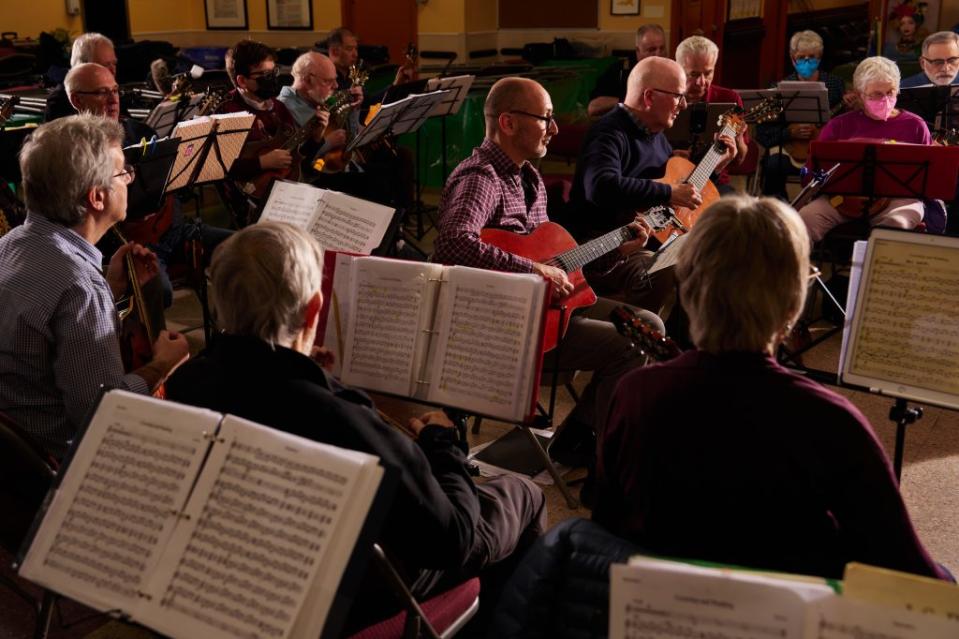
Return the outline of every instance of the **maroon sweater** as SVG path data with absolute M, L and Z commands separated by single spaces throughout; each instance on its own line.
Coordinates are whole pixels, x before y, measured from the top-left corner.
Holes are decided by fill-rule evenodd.
M 262 173 L 259 162 L 259 156 L 275 148 L 274 146 L 264 146 L 257 144 L 268 140 L 282 131 L 295 131 L 298 127 L 295 120 L 286 107 L 277 99 L 272 100 L 272 108 L 267 110 L 258 110 L 246 103 L 235 89 L 228 94 L 228 98 L 218 109 L 218 113 L 230 113 L 247 111 L 256 117 L 246 141 L 245 147 L 230 169 L 229 177 L 239 180 L 251 180 Z
M 779 366 L 772 358 L 756 353 L 728 353 L 717 356 L 695 350 L 665 364 L 636 369 L 622 379 L 613 398 L 608 424 L 599 443 L 595 520 L 653 553 L 839 578 L 846 562 L 857 561 L 927 576 L 945 577 L 917 539 L 887 458 L 868 421 L 850 401 Z

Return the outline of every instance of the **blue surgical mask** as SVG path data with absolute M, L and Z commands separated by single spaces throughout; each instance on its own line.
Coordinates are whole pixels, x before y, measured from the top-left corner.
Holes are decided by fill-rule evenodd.
M 821 60 L 814 58 L 804 58 L 795 61 L 794 65 L 800 78 L 809 78 L 815 73 L 819 66 Z

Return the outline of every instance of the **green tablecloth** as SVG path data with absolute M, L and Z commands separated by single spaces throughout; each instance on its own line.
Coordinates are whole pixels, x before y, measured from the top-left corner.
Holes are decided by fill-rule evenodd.
M 443 161 L 445 148 L 446 175 L 471 153 L 473 148 L 481 144 L 485 134 L 483 108 L 489 88 L 497 78 L 481 77 L 475 83 L 457 114 L 443 118 L 430 118 L 419 131 L 418 167 L 423 186 L 441 187 L 445 180 Z M 565 123 L 585 120 L 589 95 L 595 85 L 596 79 L 618 58 L 609 57 L 597 59 L 551 61 L 522 75 L 536 80 L 542 84 L 550 94 L 556 116 L 561 123 Z M 409 149 L 416 159 L 417 134 L 399 136 L 399 144 Z

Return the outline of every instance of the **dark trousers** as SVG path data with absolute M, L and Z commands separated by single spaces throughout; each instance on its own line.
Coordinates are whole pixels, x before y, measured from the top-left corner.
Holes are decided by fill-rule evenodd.
M 763 159 L 763 171 L 762 194 L 775 197 L 788 202 L 786 189 L 787 177 L 792 176 L 797 176 L 801 173 L 791 162 L 788 156 L 778 153 L 770 155 Z

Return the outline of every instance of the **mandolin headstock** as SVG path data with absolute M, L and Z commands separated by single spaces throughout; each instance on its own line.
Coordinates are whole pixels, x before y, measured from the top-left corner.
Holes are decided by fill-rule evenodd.
M 639 317 L 634 309 L 626 306 L 619 306 L 612 311 L 610 319 L 619 333 L 631 341 L 636 348 L 657 361 L 667 361 L 680 355 L 683 351 L 674 341 L 660 333 Z

